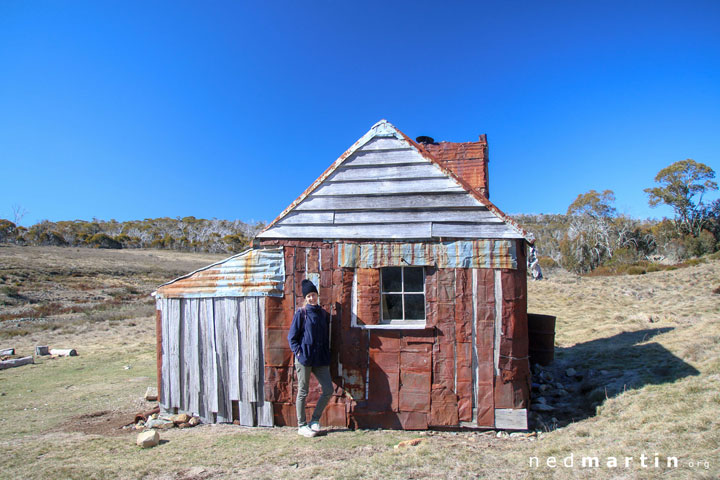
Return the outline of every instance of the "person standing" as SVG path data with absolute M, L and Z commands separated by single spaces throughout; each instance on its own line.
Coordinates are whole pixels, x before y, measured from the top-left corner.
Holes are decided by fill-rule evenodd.
M 295 311 L 288 337 L 288 341 L 291 349 L 295 356 L 295 364 L 298 381 L 298 391 L 296 401 L 296 409 L 298 424 L 298 434 L 308 437 L 315 437 L 321 430 L 319 420 L 333 392 L 333 387 L 329 368 L 330 360 L 330 344 L 329 340 L 330 316 L 318 303 L 318 292 L 316 286 L 310 281 L 305 278 L 302 282 L 302 292 L 305 299 L 304 306 Z M 311 372 L 315 376 L 322 388 L 322 394 L 317 403 L 309 424 L 306 421 L 306 400 Z

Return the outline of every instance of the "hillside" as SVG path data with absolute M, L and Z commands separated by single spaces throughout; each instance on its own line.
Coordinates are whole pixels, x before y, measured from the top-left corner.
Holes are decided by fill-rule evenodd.
M 40 358 L 37 364 L 0 371 L 0 447 L 3 451 L 2 476 L 8 478 L 348 478 L 545 478 L 717 478 L 720 473 L 718 458 L 720 387 L 720 261 L 715 260 L 686 268 L 630 276 L 582 277 L 560 271 L 547 271 L 547 280 L 529 283 L 529 312 L 557 315 L 556 362 L 536 377 L 536 381 L 553 385 L 542 394 L 553 410 L 534 416 L 534 431 L 530 435 L 463 432 L 334 431 L 317 439 L 299 439 L 294 428 L 251 429 L 228 425 L 213 425 L 162 432 L 163 444 L 152 450 L 137 450 L 132 431 L 119 428 L 131 421 L 134 413 L 152 406 L 141 398 L 148 386 L 155 385 L 155 331 L 151 291 L 159 284 L 224 257 L 219 255 L 150 250 L 119 250 L 2 246 L 0 250 L 0 348 L 15 347 L 20 355 L 31 355 L 36 344 L 78 349 L 79 357 Z M 601 466 L 590 470 L 579 465 L 581 456 L 598 456 Z M 423 438 L 417 448 L 393 449 L 400 440 Z M 678 457 L 678 467 L 666 467 L 666 457 Z M 610 457 L 619 459 L 619 467 L 606 466 Z M 561 466 L 572 455 L 574 467 Z M 554 469 L 546 465 L 552 458 L 558 462 Z M 641 466 L 641 456 L 648 458 L 646 468 Z M 634 458 L 625 468 L 624 457 Z

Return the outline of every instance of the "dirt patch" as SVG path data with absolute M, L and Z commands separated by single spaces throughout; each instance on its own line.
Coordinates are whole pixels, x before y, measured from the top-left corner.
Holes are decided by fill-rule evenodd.
M 115 436 L 123 436 L 131 434 L 136 431 L 132 429 L 123 429 L 123 427 L 133 422 L 135 413 L 130 412 L 112 411 L 99 411 L 77 416 L 71 418 L 65 423 L 58 427 L 58 430 L 66 432 L 71 431 L 92 435 Z

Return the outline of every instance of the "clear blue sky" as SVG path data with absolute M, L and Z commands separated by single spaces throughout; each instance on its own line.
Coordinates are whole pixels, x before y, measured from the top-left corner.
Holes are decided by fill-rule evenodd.
M 22 222 L 26 226 L 41 220 L 104 219 L 127 220 L 171 216 L 271 221 L 377 120 L 386 118 L 411 137 L 428 134 L 437 140 L 472 141 L 485 132 L 490 143 L 490 198 L 506 213 L 563 213 L 576 196 L 591 189 L 615 191 L 618 211 L 637 217 L 670 215 L 669 209 L 650 209 L 642 189 L 653 185 L 654 174 L 674 161 L 692 158 L 720 172 L 720 1 L 588 1 L 304 2 L 54 1 L 0 0 L 0 217 L 11 218 L 13 204 L 29 210 Z

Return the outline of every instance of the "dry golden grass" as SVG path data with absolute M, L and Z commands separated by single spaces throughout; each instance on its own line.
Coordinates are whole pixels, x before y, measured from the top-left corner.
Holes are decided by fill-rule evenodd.
M 717 478 L 720 474 L 718 412 L 720 405 L 720 295 L 712 292 L 720 283 L 720 260 L 686 268 L 637 276 L 580 278 L 563 272 L 551 272 L 547 281 L 529 283 L 529 311 L 557 315 L 557 366 L 614 371 L 627 386 L 595 407 L 581 395 L 575 401 L 587 404 L 589 413 L 554 430 L 538 432 L 537 436 L 496 436 L 494 432 L 461 432 L 335 431 L 315 439 L 300 438 L 292 428 L 251 429 L 226 425 L 209 425 L 160 433 L 164 443 L 154 449 L 140 450 L 134 444 L 135 435 L 117 428 L 135 412 L 151 406 L 141 398 L 147 386 L 155 384 L 154 320 L 142 308 L 152 308 L 145 297 L 155 286 L 176 276 L 217 260 L 218 256 L 142 251 L 111 251 L 1 247 L 0 252 L 0 285 L 18 288 L 0 293 L 0 301 L 16 302 L 18 293 L 36 306 L 56 302 L 64 306 L 109 303 L 116 291 L 118 300 L 112 308 L 95 312 L 100 317 L 82 323 L 83 314 L 62 313 L 50 321 L 57 322 L 56 330 L 28 327 L 22 334 L 0 337 L 0 347 L 14 347 L 22 354 L 30 354 L 36 344 L 78 348 L 80 357 L 42 359 L 36 364 L 0 372 L 0 478 L 187 478 L 562 478 Z M 580 464 L 582 456 L 597 456 L 602 467 L 584 469 Z M 419 446 L 393 449 L 400 440 L 423 437 Z M 33 321 L 11 320 L 0 323 L 0 331 L 24 329 L 15 325 Z M 0 305 L 0 316 L 27 304 Z M 678 468 L 666 468 L 666 457 L 678 457 Z M 572 454 L 575 466 L 566 469 L 561 463 Z M 619 468 L 606 467 L 610 456 L 619 459 Z M 555 457 L 559 466 L 550 469 L 545 463 Z M 623 466 L 625 456 L 634 457 L 629 468 Z M 648 467 L 640 466 L 640 455 L 646 455 Z M 530 467 L 532 457 L 538 457 L 539 467 Z M 661 467 L 653 467 L 656 455 Z M 138 293 L 126 292 L 129 285 Z

